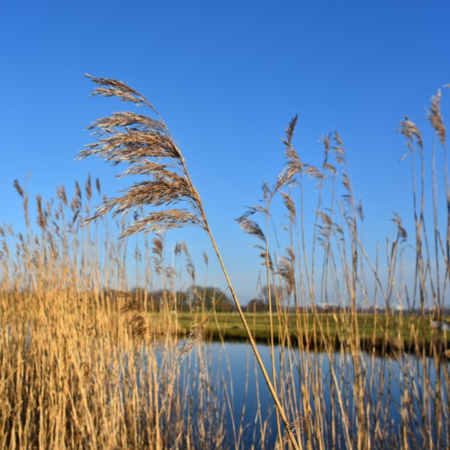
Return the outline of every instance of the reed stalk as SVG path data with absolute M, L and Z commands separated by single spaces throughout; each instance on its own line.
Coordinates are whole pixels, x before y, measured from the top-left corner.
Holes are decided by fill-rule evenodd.
M 268 314 L 245 311 L 233 289 L 198 194 L 188 174 L 185 161 L 161 118 L 146 99 L 121 82 L 96 78 L 96 94 L 110 96 L 151 108 L 155 117 L 123 112 L 96 121 L 91 128 L 99 139 L 79 156 L 97 155 L 115 163 L 128 164 L 124 174 L 144 177 L 116 199 L 107 199 L 94 213 L 91 205 L 101 200 L 100 182 L 89 177 L 84 184 L 76 183 L 72 189 L 57 187 L 55 199 L 31 198 L 19 182 L 13 183 L 23 205 L 25 228 L 20 233 L 7 223 L 0 226 L 0 448 L 127 448 L 192 449 L 227 448 L 244 449 L 251 437 L 253 447 L 315 449 L 448 448 L 450 439 L 450 377 L 448 367 L 450 336 L 444 325 L 450 279 L 449 247 L 450 199 L 444 123 L 440 108 L 441 92 L 432 97 L 427 117 L 436 136 L 428 149 L 417 125 L 407 118 L 399 123 L 411 162 L 412 222 L 394 213 L 392 235 L 374 245 L 373 258 L 363 235 L 362 205 L 357 203 L 343 140 L 334 132 L 322 140 L 324 152 L 320 168 L 309 165 L 305 154 L 300 158 L 292 143 L 297 117 L 289 123 L 283 143 L 287 164 L 273 185 L 263 184 L 264 205 L 251 208 L 239 220 L 242 229 L 258 241 L 264 267 L 257 284 L 255 298 L 267 282 Z M 171 258 L 167 258 L 165 231 L 193 224 L 208 233 L 238 313 L 219 314 L 218 307 L 225 294 L 219 293 L 207 304 L 208 287 L 198 287 L 195 264 L 184 241 L 176 245 Z M 214 366 L 209 347 L 201 342 L 218 332 L 222 351 L 233 332 L 249 341 L 243 409 L 240 416 L 232 410 L 235 401 L 232 384 Z M 263 377 L 276 407 L 266 414 L 262 382 Z M 261 338 L 271 346 L 265 361 L 256 344 Z M 276 202 L 283 202 L 288 224 L 280 224 Z M 383 306 L 383 311 L 361 312 L 361 305 Z M 179 335 L 190 330 L 183 347 L 178 348 Z M 255 359 L 255 383 L 250 382 L 252 354 Z M 244 422 L 245 412 L 254 412 L 252 424 Z M 407 306 L 415 311 L 394 311 L 396 304 Z M 250 390 L 256 394 L 253 411 Z M 230 354 L 228 374 L 233 370 Z M 281 421 L 287 430 L 282 437 Z M 110 211 L 115 220 L 106 220 Z
M 291 430 L 289 422 L 260 356 L 241 306 L 228 275 L 208 222 L 200 196 L 191 180 L 184 157 L 174 141 L 162 118 L 150 102 L 140 94 L 123 83 L 114 79 L 97 78 L 87 75 L 97 86 L 93 95 L 115 96 L 123 101 L 127 101 L 150 108 L 157 116 L 157 120 L 133 113 L 116 113 L 112 116 L 97 120 L 89 129 L 95 130 L 93 134 L 99 136 L 98 142 L 89 145 L 78 154 L 80 159 L 93 155 L 115 163 L 128 163 L 129 167 L 122 175 L 147 175 L 151 180 L 133 184 L 122 197 L 106 200 L 89 221 L 110 212 L 115 215 L 146 206 L 157 207 L 175 205 L 184 202 L 185 208 L 169 209 L 149 213 L 129 226 L 121 235 L 127 236 L 141 232 L 153 232 L 160 233 L 172 228 L 179 228 L 189 224 L 203 229 L 209 236 L 252 348 L 277 409 L 283 422 L 293 448 L 299 449 Z

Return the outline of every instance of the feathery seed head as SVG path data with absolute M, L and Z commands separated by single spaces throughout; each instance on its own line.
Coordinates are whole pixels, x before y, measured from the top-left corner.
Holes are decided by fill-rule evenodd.
M 406 115 L 405 120 L 400 122 L 400 126 L 401 128 L 397 131 L 406 136 L 411 144 L 415 138 L 418 145 L 421 150 L 423 147 L 423 143 L 422 139 L 421 134 L 416 124 L 410 120 Z M 411 146 L 408 147 L 412 150 Z
M 440 143 L 444 148 L 446 147 L 445 142 L 445 134 L 446 132 L 442 116 L 440 110 L 441 91 L 439 88 L 437 95 L 432 97 L 431 106 L 427 116 L 436 132 L 439 138 Z
M 119 177 L 131 175 L 146 176 L 148 180 L 136 183 L 123 191 L 123 196 L 105 200 L 102 206 L 98 207 L 94 216 L 87 220 L 93 220 L 110 212 L 114 215 L 125 214 L 144 207 L 155 208 L 183 204 L 183 207 L 172 209 L 151 211 L 138 218 L 127 228 L 123 230 L 122 237 L 141 232 L 154 232 L 158 234 L 170 229 L 193 225 L 205 229 L 207 225 L 205 221 L 199 196 L 189 178 L 183 157 L 161 117 L 157 111 L 146 98 L 122 82 L 113 79 L 97 78 L 87 75 L 98 86 L 92 95 L 103 95 L 109 97 L 117 97 L 123 101 L 129 101 L 139 106 L 149 107 L 157 118 L 131 112 L 117 112 L 108 117 L 99 119 L 87 128 L 97 137 L 97 142 L 87 145 L 85 149 L 79 152 L 78 160 L 93 155 L 97 156 L 116 165 L 124 163 L 129 166 Z M 97 181 L 97 189 L 100 193 L 100 185 Z

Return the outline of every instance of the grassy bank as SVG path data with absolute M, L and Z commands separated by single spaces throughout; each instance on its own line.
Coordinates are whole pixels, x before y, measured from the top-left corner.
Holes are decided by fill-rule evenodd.
M 380 349 L 384 346 L 388 349 L 397 350 L 402 348 L 409 352 L 417 348 L 425 348 L 429 350 L 433 342 L 441 341 L 444 345 L 445 350 L 450 349 L 450 333 L 437 330 L 431 326 L 431 316 L 423 318 L 419 315 L 393 315 L 357 314 L 357 326 L 362 348 L 367 349 L 373 348 Z M 306 349 L 314 350 L 316 346 L 330 345 L 337 347 L 347 344 L 354 334 L 353 325 L 345 314 L 307 313 L 309 314 L 289 314 L 281 316 L 283 323 L 275 327 L 273 333 L 275 340 L 279 341 L 289 338 L 293 344 L 301 343 Z M 226 341 L 244 341 L 248 339 L 238 313 L 216 313 L 205 328 L 205 335 L 215 340 L 222 339 Z M 269 344 L 271 337 L 270 318 L 268 314 L 260 313 L 247 313 L 246 318 L 250 326 L 254 339 L 259 342 Z M 201 316 L 194 314 L 181 313 L 177 315 L 180 334 L 184 335 L 188 333 L 193 325 L 199 322 Z

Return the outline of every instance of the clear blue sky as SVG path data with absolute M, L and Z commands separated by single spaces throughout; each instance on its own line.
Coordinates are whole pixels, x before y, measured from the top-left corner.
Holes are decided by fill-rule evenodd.
M 363 199 L 365 210 L 365 238 L 373 251 L 377 240 L 393 234 L 392 218 L 394 210 L 403 216 L 413 242 L 410 162 L 397 163 L 405 152 L 404 139 L 395 131 L 405 114 L 420 125 L 430 150 L 433 138 L 424 114 L 432 94 L 450 81 L 450 1 L 249 1 L 88 1 L 71 1 L 38 2 L 0 1 L 0 84 L 2 88 L 0 115 L 0 222 L 12 223 L 18 230 L 23 225 L 21 202 L 12 186 L 14 179 L 27 182 L 31 198 L 38 193 L 47 199 L 55 195 L 57 185 L 65 184 L 71 193 L 76 179 L 83 183 L 89 173 L 101 180 L 104 192 L 111 196 L 122 186 L 113 176 L 118 171 L 97 159 L 74 160 L 78 151 L 93 140 L 84 128 L 95 119 L 128 106 L 110 99 L 87 97 L 94 87 L 82 74 L 121 79 L 147 97 L 157 107 L 182 150 L 235 285 L 244 303 L 253 297 L 259 262 L 257 251 L 247 247 L 255 242 L 242 233 L 234 219 L 261 198 L 261 180 L 273 182 L 284 165 L 282 138 L 288 121 L 297 113 L 299 118 L 294 144 L 304 161 L 318 165 L 322 155 L 320 136 L 337 129 L 346 144 L 355 193 Z M 206 236 L 192 229 L 174 233 L 169 242 L 185 238 L 196 261 L 198 273 L 202 271 L 201 255 L 204 250 L 213 262 L 212 250 Z M 209 283 L 224 286 L 216 264 L 211 263 Z M 443 90 L 443 117 L 449 117 L 450 89 Z M 314 211 L 315 201 L 306 205 L 310 214 Z

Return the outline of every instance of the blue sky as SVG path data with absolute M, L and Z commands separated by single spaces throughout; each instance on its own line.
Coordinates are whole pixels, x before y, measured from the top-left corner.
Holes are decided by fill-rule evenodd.
M 0 222 L 12 223 L 18 231 L 23 225 L 21 202 L 12 186 L 14 180 L 25 181 L 31 197 L 40 193 L 45 199 L 55 195 L 57 185 L 64 184 L 71 193 L 76 179 L 83 183 L 88 173 L 101 180 L 104 192 L 110 196 L 126 184 L 115 179 L 116 169 L 93 158 L 75 162 L 76 153 L 93 140 L 85 129 L 92 120 L 128 106 L 110 99 L 88 98 L 93 86 L 82 74 L 121 79 L 147 97 L 158 109 L 182 149 L 193 180 L 203 200 L 214 233 L 237 290 L 244 303 L 253 297 L 259 266 L 258 252 L 247 247 L 255 242 L 242 233 L 234 219 L 261 198 L 261 181 L 273 182 L 284 164 L 282 139 L 286 125 L 296 113 L 300 116 L 293 144 L 305 163 L 320 164 L 322 153 L 321 136 L 337 129 L 346 145 L 355 194 L 363 200 L 365 211 L 365 240 L 373 253 L 377 241 L 393 235 L 392 212 L 399 212 L 412 239 L 411 171 L 408 160 L 398 163 L 405 150 L 403 137 L 395 132 L 405 113 L 421 127 L 429 152 L 434 138 L 426 119 L 426 108 L 437 89 L 450 82 L 450 2 L 444 1 L 181 1 L 152 2 L 146 1 L 83 1 L 69 2 L 36 2 L 4 1 L 0 3 L 0 82 L 2 89 L 0 164 Z M 211 260 L 209 283 L 225 287 L 206 235 L 196 230 L 182 230 L 168 237 L 169 244 L 181 239 L 186 240 L 201 273 L 201 255 L 204 250 Z M 442 108 L 444 118 L 449 116 L 450 90 L 443 89 Z M 312 218 L 316 201 L 307 200 L 306 209 Z

